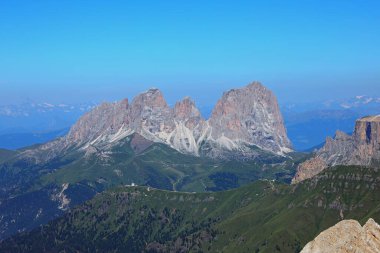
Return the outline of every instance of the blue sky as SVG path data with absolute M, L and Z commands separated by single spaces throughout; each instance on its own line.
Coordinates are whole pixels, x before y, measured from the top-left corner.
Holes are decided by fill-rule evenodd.
M 274 91 L 281 103 L 347 97 L 363 94 L 380 95 L 380 1 L 320 0 L 280 1 L 97 1 L 0 1 L 0 104 L 11 103 L 28 99 L 55 102 L 70 102 L 112 100 L 131 97 L 152 86 L 162 89 L 170 103 L 189 94 L 201 105 L 213 104 L 224 90 L 245 85 L 252 80 L 259 80 Z

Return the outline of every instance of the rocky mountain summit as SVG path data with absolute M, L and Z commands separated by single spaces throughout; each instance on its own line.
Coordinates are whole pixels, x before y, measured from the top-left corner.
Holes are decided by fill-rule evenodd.
M 151 89 L 135 97 L 131 103 L 126 99 L 115 103 L 105 103 L 97 107 L 80 118 L 65 137 L 41 146 L 39 150 L 49 150 L 50 155 L 45 154 L 39 159 L 48 159 L 59 153 L 72 148 L 82 149 L 88 152 L 96 151 L 99 146 L 109 146 L 130 135 L 136 133 L 150 141 L 166 144 L 180 152 L 197 156 L 207 156 L 213 158 L 230 158 L 232 153 L 234 157 L 255 158 L 258 154 L 258 149 L 268 151 L 278 155 L 284 155 L 291 150 L 291 144 L 287 136 L 283 121 L 276 98 L 273 93 L 258 82 L 254 82 L 240 89 L 235 89 L 225 92 L 214 108 L 209 120 L 204 119 L 192 100 L 187 97 L 175 104 L 174 108 L 170 108 L 159 89 Z M 27 150 L 33 159 L 38 156 L 38 151 L 32 150 Z
M 312 241 L 307 244 L 300 253 L 309 253 L 332 252 L 340 253 L 357 252 L 375 253 L 380 251 L 380 227 L 373 219 L 369 219 L 363 227 L 355 220 L 344 220 L 338 223 L 334 226 L 322 232 Z
M 248 151 L 245 147 L 252 145 L 258 146 L 259 148 L 280 154 L 283 154 L 290 151 L 291 144 L 287 137 L 281 113 L 280 113 L 277 100 L 273 93 L 257 82 L 255 82 L 243 88 L 231 90 L 223 94 L 221 99 L 217 103 L 208 122 L 210 129 L 210 133 L 207 138 L 221 147 L 224 147 L 230 150 L 237 149 Z
M 357 120 L 353 134 L 349 135 L 341 131 L 337 131 L 334 139 L 329 137 L 328 137 L 324 146 L 316 152 L 312 158 L 299 165 L 297 172 L 292 182 L 297 183 L 313 176 L 317 174 L 327 167 L 338 165 L 354 165 L 371 166 L 378 165 L 380 160 L 380 115 L 375 116 L 368 116 Z

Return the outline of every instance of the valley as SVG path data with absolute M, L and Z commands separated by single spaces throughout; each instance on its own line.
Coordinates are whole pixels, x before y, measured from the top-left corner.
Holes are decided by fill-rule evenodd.
M 326 170 L 314 177 L 296 185 L 288 185 L 267 180 L 260 180 L 252 184 L 231 190 L 213 193 L 185 193 L 159 190 L 151 187 L 125 186 L 114 188 L 98 195 L 93 199 L 73 209 L 62 217 L 40 228 L 16 236 L 2 242 L 0 248 L 1 252 L 23 252 L 64 251 L 87 252 L 103 251 L 122 252 L 126 250 L 134 252 L 266 252 L 299 252 L 307 242 L 311 240 L 319 233 L 343 219 L 357 219 L 363 224 L 371 217 L 376 220 L 380 220 L 379 198 L 380 170 L 355 166 L 337 166 Z

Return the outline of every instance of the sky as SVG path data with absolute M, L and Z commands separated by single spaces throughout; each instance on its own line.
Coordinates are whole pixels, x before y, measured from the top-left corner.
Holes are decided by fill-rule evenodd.
M 269 1 L 202 1 L 198 0 L 188 1 L 99 1 L 95 0 L 69 1 L 27 1 L 0 1 L 0 104 L 12 104 L 27 100 L 71 103 L 90 101 L 112 101 L 133 96 L 151 87 L 161 88 L 170 105 L 185 96 L 191 96 L 200 106 L 214 104 L 223 91 L 245 85 L 256 79 L 274 91 L 281 103 L 290 103 L 343 98 L 358 95 L 380 95 L 380 1 L 335 0 Z

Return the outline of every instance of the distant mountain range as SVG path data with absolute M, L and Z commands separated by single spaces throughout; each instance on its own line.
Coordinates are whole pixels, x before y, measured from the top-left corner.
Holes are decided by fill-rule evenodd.
M 78 104 L 62 104 L 40 103 L 24 103 L 17 105 L 4 105 L 0 106 L 0 148 L 11 149 L 16 149 L 50 141 L 67 133 L 69 129 L 78 119 L 82 114 L 92 109 L 96 105 L 92 103 Z
M 46 143 L 47 142 L 63 136 L 69 131 L 69 127 L 65 129 L 57 130 L 46 132 L 20 132 L 12 133 L 0 134 L 0 147 L 3 148 L 14 150 L 38 144 Z
M 46 143 L 14 151 L 1 151 L 5 154 L 0 166 L 0 215 L 2 219 L 0 226 L 0 239 L 20 231 L 29 230 L 63 213 L 67 209 L 93 197 L 96 193 L 117 185 L 134 183 L 164 189 L 178 191 L 217 191 L 235 188 L 263 178 L 273 179 L 289 183 L 298 164 L 304 160 L 307 155 L 292 152 L 275 96 L 272 92 L 259 83 L 255 82 L 244 87 L 227 91 L 217 103 L 210 118 L 206 120 L 202 118 L 194 103 L 189 97 L 177 102 L 174 107 L 169 107 L 159 89 L 151 89 L 135 97 L 130 104 L 127 99 L 113 103 L 104 103 L 87 112 L 74 124 L 66 135 Z
M 308 150 L 323 143 L 326 136 L 333 136 L 337 129 L 350 134 L 353 130 L 352 127 L 356 119 L 368 115 L 380 114 L 380 98 L 367 96 L 357 96 L 349 99 L 333 100 L 312 103 L 290 104 L 282 104 L 281 107 L 288 136 L 292 143 L 295 150 L 301 151 Z M 70 104 L 37 103 L 31 102 L 17 105 L 0 106 L 0 148 L 15 149 L 45 142 L 56 138 L 60 136 L 64 133 L 63 129 L 68 129 L 86 112 L 96 107 L 96 103 Z M 205 120 L 212 116 L 213 105 L 199 107 L 199 111 Z
M 281 107 L 283 112 L 302 112 L 308 111 L 331 110 L 335 110 L 350 109 L 354 111 L 358 111 L 375 109 L 380 106 L 380 97 L 371 96 L 365 95 L 358 95 L 358 96 L 342 99 L 332 99 L 321 101 L 312 101 L 304 103 L 294 103 L 282 104 Z M 372 111 L 368 111 L 369 114 L 373 113 Z
M 365 96 L 357 96 L 353 98 L 342 100 L 332 100 L 316 103 L 300 104 L 284 105 L 281 107 L 289 138 L 292 142 L 295 150 L 309 150 L 324 143 L 326 136 L 334 136 L 337 129 L 347 133 L 351 133 L 355 130 L 353 127 L 356 119 L 369 115 L 375 115 L 380 114 L 380 98 Z
M 324 106 L 328 108 L 334 108 L 353 109 L 361 109 L 359 110 L 375 108 L 380 106 L 380 97 L 375 97 L 363 95 L 359 95 L 361 96 L 356 96 L 352 98 L 343 100 L 332 100 L 326 101 L 324 102 Z M 368 112 L 371 113 L 373 112 Z
M 39 103 L 29 102 L 31 103 L 26 103 L 15 105 L 4 105 L 0 106 L 0 116 L 17 117 L 26 117 L 38 114 L 44 114 L 53 112 L 56 113 L 62 112 L 67 113 L 73 113 L 81 111 L 82 113 L 87 111 L 93 108 L 97 104 L 93 103 L 73 104 L 61 104 L 63 103 L 58 104 L 46 103 L 48 102 Z

